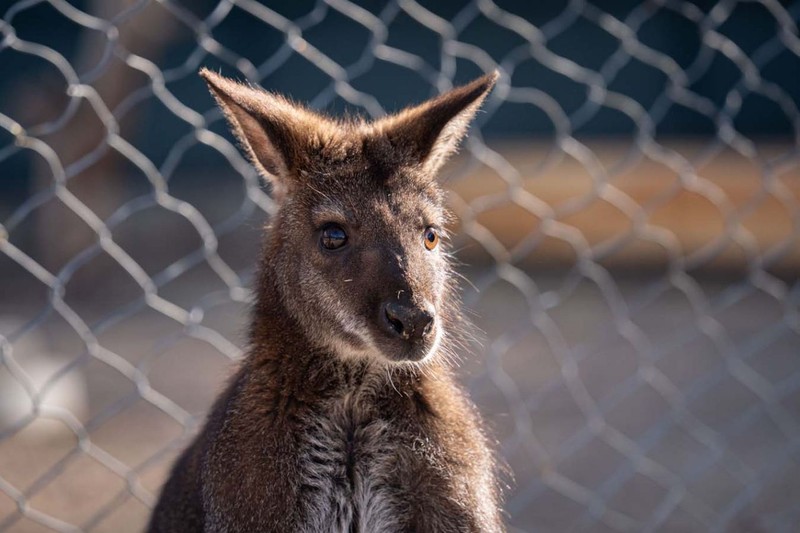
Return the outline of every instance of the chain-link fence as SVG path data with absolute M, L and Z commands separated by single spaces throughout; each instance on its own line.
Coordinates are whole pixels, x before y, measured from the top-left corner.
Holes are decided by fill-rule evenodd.
M 457 216 L 453 246 L 463 263 L 465 305 L 484 334 L 484 344 L 463 360 L 463 379 L 487 419 L 505 465 L 507 524 L 520 531 L 796 531 L 800 520 L 800 192 L 800 37 L 800 3 L 658 0 L 646 2 L 380 1 L 258 2 L 254 0 L 17 0 L 0 9 L 0 511 L 0 531 L 133 531 L 142 529 L 171 462 L 191 437 L 242 350 L 252 274 L 263 224 L 274 204 L 238 151 L 196 72 L 203 65 L 287 94 L 318 108 L 379 116 L 498 67 L 502 75 L 460 157 L 448 168 L 451 208 Z

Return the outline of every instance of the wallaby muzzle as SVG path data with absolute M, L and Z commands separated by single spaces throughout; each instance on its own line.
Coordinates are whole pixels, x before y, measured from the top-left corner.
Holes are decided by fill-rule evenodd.
M 432 305 L 427 304 L 422 307 L 391 301 L 383 304 L 382 308 L 384 330 L 391 335 L 396 336 L 408 341 L 417 341 L 429 335 L 433 329 L 435 317 L 435 311 Z

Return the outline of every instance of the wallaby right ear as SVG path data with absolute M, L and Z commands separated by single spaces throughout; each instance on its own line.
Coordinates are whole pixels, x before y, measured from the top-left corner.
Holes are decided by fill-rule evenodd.
M 291 181 L 305 146 L 310 125 L 321 120 L 314 113 L 278 95 L 226 78 L 203 67 L 199 73 L 207 83 L 211 92 L 227 119 L 235 136 L 241 144 L 248 158 L 262 176 L 272 182 L 274 194 L 279 197 L 285 194 L 291 186 Z

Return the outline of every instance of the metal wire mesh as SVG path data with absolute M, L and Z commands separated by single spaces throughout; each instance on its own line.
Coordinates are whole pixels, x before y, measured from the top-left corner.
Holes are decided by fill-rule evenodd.
M 473 0 L 450 5 L 401 0 L 360 5 L 346 0 L 268 5 L 251 0 L 209 2 L 19 0 L 3 9 L 0 63 L 8 97 L 0 107 L 0 181 L 22 176 L 27 184 L 0 221 L 0 531 L 117 531 L 142 529 L 171 460 L 196 429 L 240 349 L 260 226 L 274 206 L 253 171 L 238 153 L 195 72 L 204 64 L 291 94 L 320 108 L 350 107 L 374 117 L 415 98 L 428 96 L 496 67 L 503 74 L 451 175 L 450 203 L 459 220 L 454 245 L 467 265 L 465 299 L 487 340 L 464 364 L 464 378 L 487 419 L 508 469 L 506 507 L 509 525 L 520 530 L 663 531 L 792 531 L 800 521 L 800 265 L 799 4 L 772 1 L 700 3 L 664 0 L 607 7 L 601 2 L 543 3 L 534 15 L 511 2 Z M 497 117 L 499 128 L 528 112 L 538 113 L 539 138 L 483 140 Z M 696 36 L 692 49 L 661 47 L 656 26 L 666 16 Z M 668 134 L 676 108 L 695 117 L 700 136 L 676 139 Z M 768 139 L 745 133 L 760 114 L 782 123 Z M 520 76 L 527 69 L 575 88 L 552 92 Z M 763 39 L 729 30 L 730 21 L 744 17 L 767 31 Z M 610 44 L 591 61 L 582 43 L 593 31 Z M 78 36 L 70 48 L 53 37 L 69 31 Z M 718 98 L 704 93 L 704 83 L 724 84 Z M 277 82 L 286 71 L 299 72 L 285 88 Z M 773 76 L 777 60 L 794 75 Z M 388 83 L 413 79 L 417 86 Z

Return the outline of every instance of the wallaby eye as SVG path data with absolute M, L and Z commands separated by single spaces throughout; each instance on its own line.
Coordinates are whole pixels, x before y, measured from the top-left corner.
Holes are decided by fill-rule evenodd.
M 343 247 L 347 243 L 348 237 L 344 229 L 340 226 L 331 222 L 322 229 L 320 240 L 322 247 L 328 250 L 335 250 Z
M 432 251 L 437 247 L 439 242 L 439 238 L 438 234 L 434 228 L 428 226 L 424 233 L 424 243 L 427 250 Z

